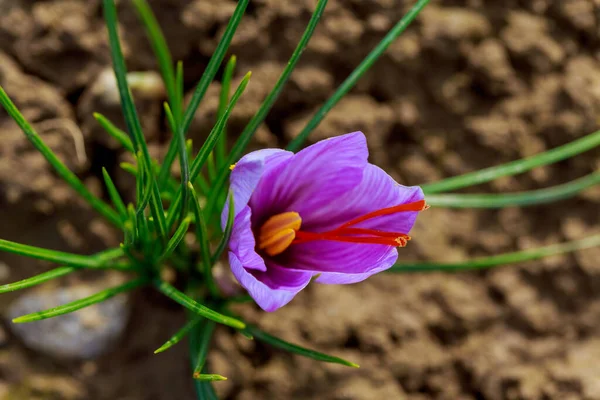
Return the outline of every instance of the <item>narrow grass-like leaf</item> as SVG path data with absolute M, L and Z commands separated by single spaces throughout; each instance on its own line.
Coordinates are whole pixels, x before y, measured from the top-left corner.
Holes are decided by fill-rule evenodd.
M 222 381 L 227 380 L 227 378 L 221 375 L 215 374 L 210 374 L 196 373 L 192 376 L 195 380 L 204 381 L 209 381 L 207 382 L 214 381 Z
M 320 361 L 339 364 L 355 368 L 360 367 L 356 364 L 345 360 L 338 357 L 332 356 L 293 344 L 271 335 L 263 331 L 252 325 L 247 325 L 245 331 L 258 340 L 262 341 L 271 345 L 274 347 Z
M 195 114 L 210 84 L 213 80 L 224 58 L 231 41 L 245 11 L 248 4 L 249 0 L 239 0 L 222 37 L 213 53 L 209 62 L 197 86 L 188 106 L 185 111 L 183 120 L 181 126 L 184 136 L 188 130 Z M 177 143 L 173 141 L 170 144 L 166 155 L 158 178 L 160 182 L 164 182 L 169 174 L 171 166 L 177 154 Z
M 0 286 L 0 293 L 10 292 L 35 286 L 50 280 L 55 279 L 68 274 L 81 268 L 82 267 L 68 266 L 62 266 L 20 281 L 7 284 Z M 95 261 L 96 265 L 92 268 L 104 269 L 133 270 L 135 267 L 119 262 L 110 262 L 113 260 L 122 256 L 123 254 L 121 249 L 111 249 L 86 257 Z
M 13 319 L 13 323 L 24 323 L 42 320 L 73 312 L 92 305 L 99 303 L 124 292 L 130 291 L 148 282 L 146 278 L 138 278 L 117 287 L 107 289 L 88 297 L 70 303 L 46 310 L 29 314 Z
M 59 267 L 29 278 L 24 279 L 20 281 L 7 284 L 0 286 L 0 294 L 4 293 L 23 289 L 38 285 L 47 281 L 61 277 L 66 275 L 77 270 L 77 267 L 65 266 Z
M 357 82 L 372 66 L 386 50 L 405 30 L 421 11 L 429 2 L 429 0 L 419 0 L 413 7 L 386 35 L 351 74 L 346 79 L 338 88 L 335 93 L 331 96 L 317 112 L 295 139 L 291 141 L 287 148 L 289 151 L 298 151 L 311 132 L 316 128 L 330 110 L 354 87 Z
M 198 177 L 203 166 L 210 153 L 213 149 L 219 136 L 223 133 L 224 126 L 237 102 L 239 98 L 245 89 L 251 76 L 250 71 L 241 82 L 233 95 L 225 112 L 211 131 L 196 157 L 193 161 L 190 170 L 190 180 L 195 181 Z M 181 205 L 181 193 L 179 193 L 169 210 L 167 221 L 169 228 L 174 223 L 178 210 Z
M 188 211 L 188 199 L 189 197 L 187 189 L 187 184 L 190 178 L 188 155 L 184 134 L 183 130 L 175 128 L 177 129 L 173 132 L 175 136 L 175 139 L 178 143 L 181 177 L 182 180 L 180 192 L 182 193 L 181 200 L 180 220 L 183 220 Z M 172 122 L 173 127 L 176 127 L 175 119 L 168 104 L 164 103 L 164 107 L 168 117 Z
M 192 206 L 195 219 L 196 231 L 196 236 L 200 246 L 202 261 L 202 269 L 206 284 L 210 292 L 214 296 L 219 296 L 219 291 L 215 283 L 212 274 L 212 268 L 213 264 L 211 261 L 210 248 L 208 238 L 208 232 L 205 220 L 194 188 L 192 184 L 188 182 L 188 187 L 192 201 Z
M 173 346 L 178 343 L 199 323 L 205 318 L 199 315 L 194 315 L 188 322 L 167 341 L 161 347 L 154 351 L 154 354 L 157 354 L 167 350 Z
M 173 65 L 172 57 L 167 44 L 163 33 L 157 20 L 151 8 L 145 0 L 133 0 L 133 3 L 144 25 L 152 48 L 156 57 L 161 74 L 163 78 L 169 101 L 176 115 L 181 114 L 178 98 L 175 75 Z
M 182 61 L 178 61 L 176 66 L 175 85 L 177 101 L 179 106 L 175 115 L 177 122 L 177 126 L 181 126 L 181 121 L 183 117 L 184 97 L 184 76 L 183 63 Z M 185 137 L 185 131 L 183 136 Z
M 208 321 L 208 320 L 201 323 L 197 330 L 198 337 L 195 339 L 198 340 L 196 363 L 193 372 L 193 378 L 203 380 L 224 380 L 222 379 L 207 379 L 207 375 L 201 378 L 202 372 L 204 368 L 208 354 L 209 347 L 216 325 L 213 321 Z
M 126 73 L 126 68 L 119 40 L 117 28 L 117 15 L 114 0 L 103 0 L 104 14 L 109 37 L 109 41 L 114 71 L 121 100 L 122 109 L 126 124 L 132 140 L 134 150 L 143 152 L 142 164 L 148 175 L 148 185 L 150 185 L 152 190 L 152 196 L 150 200 L 151 211 L 158 228 L 159 236 L 164 240 L 167 236 L 167 231 L 163 208 L 158 185 L 154 177 L 152 163 L 142 131 L 141 126 L 129 87 L 127 82 Z
M 572 197 L 589 188 L 600 183 L 600 172 L 595 172 L 567 183 L 547 188 L 516 193 L 486 194 L 456 194 L 452 193 L 427 195 L 426 199 L 429 205 L 439 207 L 462 208 L 502 208 L 512 206 L 529 206 L 554 202 Z
M 191 218 L 187 217 L 188 218 L 184 218 L 180 225 L 175 232 L 167 244 L 165 250 L 161 256 L 158 262 L 159 263 L 169 258 L 183 239 L 188 230 L 189 226 L 191 222 Z
M 104 263 L 104 261 L 89 256 L 70 253 L 31 246 L 6 240 L 0 239 L 0 251 L 4 251 L 33 258 L 65 264 L 71 266 L 90 268 L 100 268 Z
M 236 56 L 232 55 L 225 68 L 223 75 L 218 108 L 217 113 L 217 118 L 220 118 L 224 113 L 229 102 L 229 98 L 231 83 L 235 69 L 236 63 Z M 225 125 L 223 134 L 219 136 L 215 151 L 216 153 L 217 167 L 221 168 L 226 160 L 227 144 L 226 126 Z
M 562 254 L 594 247 L 600 246 L 600 233 L 583 239 L 532 249 L 480 258 L 459 262 L 452 263 L 432 262 L 399 263 L 386 271 L 395 273 L 418 272 L 453 272 L 465 270 L 470 270 L 490 268 L 498 266 L 535 260 L 550 256 Z
M 196 395 L 198 400 L 219 400 L 210 381 L 203 381 L 194 379 L 194 386 L 196 391 Z M 199 352 L 199 326 L 196 326 L 191 335 L 189 342 L 191 367 L 194 368 L 197 362 L 196 358 Z
M 97 121 L 105 130 L 108 133 L 114 138 L 128 151 L 135 154 L 135 151 L 132 142 L 127 133 L 118 128 L 110 121 L 106 117 L 99 113 L 93 113 L 94 117 Z
M 97 211 L 115 226 L 120 227 L 122 226 L 121 220 L 117 212 L 103 201 L 90 192 L 76 175 L 67 168 L 64 164 L 45 143 L 16 107 L 1 86 L 0 89 L 0 102 L 6 111 L 13 119 L 24 133 L 27 138 L 49 163 L 63 180 L 68 184 Z
M 219 313 L 195 301 L 168 283 L 163 281 L 160 281 L 155 284 L 158 290 L 165 295 L 193 312 L 213 321 L 229 326 L 236 329 L 244 329 L 245 325 L 242 321 Z
M 240 135 L 229 154 L 225 163 L 221 167 L 217 177 L 212 187 L 212 192 L 207 205 L 206 210 L 209 215 L 213 212 L 222 189 L 230 172 L 229 165 L 234 164 L 240 157 L 257 129 L 264 120 L 274 104 L 295 67 L 310 39 L 326 7 L 327 0 L 319 0 L 308 24 L 298 44 L 278 80 L 257 111 Z
M 450 191 L 470 186 L 477 185 L 491 181 L 501 177 L 518 175 L 538 167 L 558 162 L 567 159 L 596 147 L 600 145 L 600 130 L 566 144 L 533 156 L 492 167 L 445 179 L 435 182 L 422 185 L 423 190 L 427 194 L 432 194 Z
M 110 198 L 116 209 L 119 213 L 123 221 L 127 218 L 127 210 L 125 205 L 119 193 L 110 176 L 104 167 L 102 167 L 102 172 L 103 176 L 108 192 Z
M 221 239 L 213 255 L 211 261 L 212 266 L 219 260 L 225 249 L 230 239 L 233 228 L 234 218 L 235 214 L 234 201 L 233 194 L 229 194 L 229 202 L 228 217 L 224 231 Z

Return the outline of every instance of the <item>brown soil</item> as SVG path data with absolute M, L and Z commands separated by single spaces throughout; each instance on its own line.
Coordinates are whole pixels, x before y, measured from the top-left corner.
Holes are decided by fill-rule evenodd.
M 220 328 L 210 359 L 212 370 L 230 378 L 216 387 L 223 399 L 313 399 L 358 400 L 387 399 L 523 399 L 600 399 L 600 248 L 522 265 L 472 273 L 381 275 L 355 286 L 311 286 L 286 307 L 270 315 L 247 305 L 238 310 L 270 333 L 360 363 L 358 371 L 320 363 L 279 352 Z M 362 129 L 368 136 L 373 162 L 387 169 L 403 184 L 418 184 L 527 156 L 560 145 L 599 128 L 600 106 L 600 3 L 596 0 L 455 0 L 433 2 L 315 131 L 311 140 Z M 117 116 L 118 106 L 93 86 L 110 63 L 98 0 L 0 1 L 0 82 L 61 158 L 100 194 L 99 171 L 103 164 L 116 175 L 121 152 L 97 129 L 90 112 L 98 110 Z M 151 352 L 182 324 L 184 316 L 178 307 L 149 290 L 136 294 L 128 333 L 114 351 L 94 362 L 58 362 L 27 350 L 12 335 L 0 352 L 0 398 L 18 399 L 183 400 L 194 398 L 184 343 L 156 357 Z M 119 242 L 116 236 L 60 182 L 4 113 L 0 114 L 0 237 L 87 254 Z M 486 211 L 432 209 L 419 219 L 410 246 L 402 251 L 402 259 L 451 261 L 554 243 L 598 232 L 599 186 L 571 200 L 535 208 Z M 330 0 L 325 16 L 285 91 L 254 141 L 253 147 L 283 145 L 299 132 L 305 122 L 413 2 L 398 0 Z M 253 0 L 230 52 L 238 56 L 238 79 L 249 69 L 254 77 L 233 116 L 230 132 L 235 133 L 247 122 L 277 78 L 309 18 L 314 1 Z M 152 0 L 176 59 L 184 59 L 188 89 L 198 80 L 236 2 Z M 565 182 L 598 169 L 598 150 L 520 176 L 502 179 L 470 191 L 502 192 L 538 188 Z M 147 71 L 155 68 L 146 38 L 127 2 L 121 2 L 121 18 L 128 64 L 132 70 Z M 160 114 L 160 90 L 137 94 L 144 124 L 157 152 L 167 136 Z M 190 133 L 199 143 L 214 119 L 219 83 L 212 85 Z M 8 282 L 48 269 L 48 265 L 2 254 L 0 260 L 10 265 Z M 125 190 L 132 182 L 120 175 L 117 182 Z M 0 313 L 15 295 L 2 296 Z M 85 153 L 75 145 L 84 135 Z

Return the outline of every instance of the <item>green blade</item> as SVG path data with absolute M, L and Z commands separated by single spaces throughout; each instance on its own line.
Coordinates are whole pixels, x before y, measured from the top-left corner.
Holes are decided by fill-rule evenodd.
M 240 135 L 228 156 L 227 160 L 221 167 L 212 189 L 212 196 L 209 198 L 206 209 L 209 215 L 213 212 L 220 193 L 230 172 L 229 165 L 234 164 L 240 157 L 257 129 L 264 120 L 277 99 L 289 77 L 297 64 L 317 25 L 325 9 L 328 0 L 319 0 L 308 24 L 299 42 L 280 77 L 271 91 L 265 99 L 258 110 Z
M 197 239 L 200 245 L 200 249 L 202 258 L 202 269 L 204 276 L 205 282 L 211 294 L 216 297 L 219 295 L 219 291 L 214 281 L 212 273 L 212 268 L 213 264 L 211 259 L 207 227 L 196 193 L 192 184 L 188 182 L 188 187 L 192 201 L 192 206 L 195 218 L 196 232 Z
M 0 251 L 4 251 L 20 255 L 43 260 L 64 264 L 71 266 L 90 268 L 99 268 L 104 265 L 105 261 L 94 257 L 41 248 L 18 243 L 6 240 L 0 239 Z M 121 255 L 120 249 L 114 249 L 120 253 L 113 258 L 115 258 Z
M 104 202 L 90 192 L 76 175 L 65 166 L 45 143 L 20 112 L 5 92 L 0 86 L 0 102 L 6 111 L 18 125 L 32 145 L 36 148 L 55 170 L 62 179 L 70 186 L 98 212 L 114 225 L 118 227 L 122 227 L 121 220 L 117 212 Z
M 437 271 L 448 272 L 489 268 L 509 264 L 535 260 L 554 255 L 562 254 L 593 247 L 600 246 L 600 234 L 582 239 L 538 248 L 492 256 L 479 258 L 462 262 L 450 263 L 420 262 L 408 264 L 397 264 L 386 271 L 395 273 L 414 272 L 433 272 Z
M 241 96 L 245 89 L 252 74 L 248 73 L 241 82 L 233 96 L 225 112 L 211 131 L 196 157 L 193 161 L 190 171 L 190 180 L 193 181 L 197 179 L 204 164 L 208 156 L 213 149 L 219 136 L 222 134 L 224 127 L 228 119 L 240 96 Z M 178 210 L 182 202 L 180 191 L 178 194 L 174 202 L 172 203 L 167 220 L 167 224 L 170 228 L 175 221 Z
M 223 35 L 211 57 L 211 58 L 198 84 L 187 108 L 185 111 L 182 126 L 184 134 L 187 132 L 195 114 L 210 84 L 213 80 L 224 58 L 231 41 L 245 11 L 248 4 L 249 0 L 239 0 L 231 17 Z M 176 143 L 171 142 L 163 163 L 159 176 L 159 182 L 164 182 L 169 174 L 170 169 L 177 153 L 177 148 Z
M 198 374 L 194 374 L 193 378 L 196 380 L 203 381 L 209 381 L 207 382 L 214 381 L 222 381 L 227 380 L 227 378 L 221 375 L 215 374 L 210 374 L 196 373 Z
M 464 208 L 502 208 L 512 206 L 529 206 L 554 202 L 572 197 L 587 189 L 600 183 L 600 172 L 595 172 L 567 183 L 543 189 L 514 193 L 492 194 L 447 194 L 429 195 L 426 197 L 428 205 L 439 207 Z
M 105 183 L 110 197 L 112 202 L 119 213 L 123 221 L 127 218 L 127 210 L 125 205 L 119 193 L 110 176 L 104 167 L 102 167 L 102 172 Z
M 413 7 L 388 33 L 351 74 L 346 79 L 338 88 L 334 94 L 330 97 L 293 141 L 288 145 L 287 149 L 291 151 L 298 151 L 310 133 L 316 128 L 326 115 L 355 85 L 365 72 L 371 68 L 371 67 L 386 50 L 405 30 L 421 11 L 429 2 L 429 0 L 419 0 Z
M 200 400 L 219 400 L 210 381 L 205 381 L 194 379 L 194 385 L 196 392 L 197 398 Z M 199 341 L 198 326 L 192 334 L 189 341 L 190 355 L 190 359 L 192 368 L 194 368 L 197 363 L 196 359 L 199 352 Z
M 356 364 L 345 360 L 338 357 L 332 356 L 293 344 L 271 335 L 263 331 L 252 325 L 247 325 L 245 331 L 256 339 L 269 344 L 274 347 L 320 361 L 339 364 L 355 368 L 360 367 Z
M 518 175 L 538 167 L 554 163 L 567 159 L 596 147 L 600 145 L 600 130 L 566 144 L 539 154 L 523 159 L 457 176 L 445 179 L 440 181 L 422 185 L 423 190 L 427 194 L 432 194 L 455 190 L 488 182 L 501 177 Z
M 61 277 L 71 273 L 77 270 L 77 268 L 70 266 L 63 266 L 56 268 L 29 278 L 24 279 L 20 281 L 7 284 L 0 286 L 0 294 L 23 289 L 38 285 L 47 281 Z
M 228 104 L 232 78 L 235 70 L 236 62 L 236 56 L 232 55 L 227 65 L 223 74 L 222 83 L 220 94 L 218 111 L 217 114 L 217 118 L 220 118 L 224 113 Z M 216 149 L 217 167 L 219 168 L 223 166 L 226 160 L 227 142 L 226 127 L 224 127 L 224 133 L 220 135 L 217 144 Z
M 117 26 L 117 15 L 114 0 L 103 0 L 104 14 L 109 37 L 109 42 L 113 63 L 113 67 L 121 100 L 121 104 L 128 132 L 130 133 L 134 149 L 137 153 L 140 149 L 142 153 L 142 164 L 149 179 L 148 185 L 152 187 L 152 196 L 150 200 L 151 211 L 157 225 L 160 237 L 167 238 L 167 230 L 162 203 L 157 183 L 155 179 L 151 160 L 131 93 L 127 82 L 126 73 L 126 68 L 119 40 Z
M 228 217 L 223 235 L 213 255 L 211 260 L 211 264 L 214 265 L 220 258 L 229 242 L 233 228 L 234 218 L 235 214 L 234 201 L 233 194 L 229 194 L 229 202 Z
M 159 68 L 165 85 L 169 101 L 176 115 L 180 115 L 180 105 L 175 80 L 172 57 L 165 39 L 164 35 L 156 18 L 151 8 L 145 0 L 133 0 L 133 3 L 144 26 L 152 48 L 158 63 Z
M 161 347 L 154 351 L 154 354 L 157 354 L 167 350 L 173 346 L 178 343 L 199 323 L 205 318 L 199 315 L 194 315 L 188 322 L 167 341 Z
M 207 375 L 202 373 L 205 366 L 210 344 L 216 325 L 213 321 L 205 321 L 199 326 L 198 326 L 195 340 L 197 340 L 197 353 L 195 366 L 193 372 L 193 378 L 201 380 L 225 380 L 223 379 L 206 379 Z
M 169 241 L 165 250 L 159 259 L 157 263 L 159 264 L 170 257 L 171 255 L 183 239 L 188 230 L 189 226 L 191 222 L 191 218 L 187 216 L 182 222 L 173 235 Z
M 190 173 L 188 155 L 184 132 L 180 128 L 173 131 L 175 135 L 175 139 L 178 143 L 181 177 L 181 187 L 180 192 L 182 193 L 181 200 L 180 220 L 183 220 L 188 211 L 188 199 L 187 184 L 190 178 Z M 164 103 L 166 113 L 172 125 L 172 129 L 175 128 L 175 120 L 173 114 L 170 109 L 169 105 Z
M 143 285 L 147 282 L 147 278 L 138 278 L 117 287 L 107 289 L 88 297 L 67 304 L 43 311 L 32 313 L 13 319 L 13 323 L 24 323 L 42 320 L 73 312 L 100 302 L 104 301 L 121 293 L 133 290 L 133 289 Z
M 127 133 L 118 128 L 104 116 L 99 113 L 92 114 L 99 124 L 128 151 L 135 154 L 135 151 L 132 142 Z
M 188 309 L 208 319 L 231 327 L 237 329 L 244 329 L 245 325 L 242 321 L 219 313 L 195 301 L 168 283 L 163 281 L 160 281 L 155 284 L 158 290 L 165 295 Z

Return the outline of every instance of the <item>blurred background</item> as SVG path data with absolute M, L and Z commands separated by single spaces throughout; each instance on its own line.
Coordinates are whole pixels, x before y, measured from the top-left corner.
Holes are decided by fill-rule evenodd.
M 312 285 L 281 310 L 269 315 L 248 304 L 237 311 L 269 332 L 304 345 L 360 363 L 359 371 L 284 354 L 219 327 L 210 357 L 211 371 L 230 378 L 215 385 L 221 398 L 231 400 L 286 399 L 367 400 L 600 399 L 600 248 L 477 273 L 380 275 L 353 286 Z M 330 113 L 311 136 L 311 141 L 360 129 L 368 136 L 372 161 L 404 184 L 415 185 L 533 155 L 600 129 L 600 3 L 596 0 L 434 0 L 356 86 Z M 64 318 L 14 327 L 9 318 L 88 295 L 122 277 L 114 274 L 77 273 L 58 283 L 0 297 L 0 399 L 194 400 L 186 343 L 159 355 L 151 354 L 186 320 L 181 308 L 149 289 Z M 133 181 L 118 165 L 129 158 L 92 118 L 96 110 L 122 125 L 99 0 L 0 0 L 0 83 L 58 156 L 97 193 L 102 194 L 101 166 L 106 166 L 125 196 L 133 194 Z M 59 180 L 6 113 L 0 111 L 0 238 L 84 254 L 118 245 L 122 239 Z M 497 211 L 432 209 L 421 215 L 408 248 L 401 249 L 400 260 L 456 261 L 577 239 L 599 232 L 600 186 L 569 200 L 530 208 L 508 208 Z M 252 148 L 284 146 L 415 1 L 397 0 L 330 0 L 323 18 L 289 83 L 253 142 Z M 229 130 L 232 139 L 249 120 L 279 76 L 309 20 L 315 0 L 252 0 L 228 53 L 238 57 L 235 85 L 249 69 L 254 74 L 231 119 Z M 151 0 L 175 59 L 184 61 L 186 91 L 193 91 L 237 3 L 229 0 Z M 166 99 L 145 34 L 129 1 L 118 1 L 121 33 L 138 108 L 153 155 L 160 156 L 169 137 L 160 103 Z M 540 188 L 568 182 L 599 168 L 599 150 L 465 191 L 498 193 Z M 48 270 L 52 265 L 0 253 L 0 285 Z M 211 85 L 190 132 L 197 148 L 215 121 L 220 82 Z

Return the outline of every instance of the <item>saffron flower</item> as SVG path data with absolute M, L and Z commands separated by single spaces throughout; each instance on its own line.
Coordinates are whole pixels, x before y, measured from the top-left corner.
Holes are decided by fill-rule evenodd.
M 247 154 L 231 169 L 230 188 L 234 202 L 234 222 L 229 247 L 229 261 L 233 275 L 263 310 L 273 311 L 285 305 L 312 280 L 325 284 L 346 284 L 359 282 L 372 275 L 390 268 L 398 258 L 397 247 L 404 247 L 410 238 L 407 234 L 414 224 L 418 213 L 426 208 L 423 192 L 419 187 L 408 187 L 398 184 L 383 170 L 368 162 L 368 150 L 365 135 L 361 132 L 355 132 L 320 141 L 295 154 L 281 149 L 264 149 Z M 228 206 L 222 212 L 222 225 L 227 224 Z

